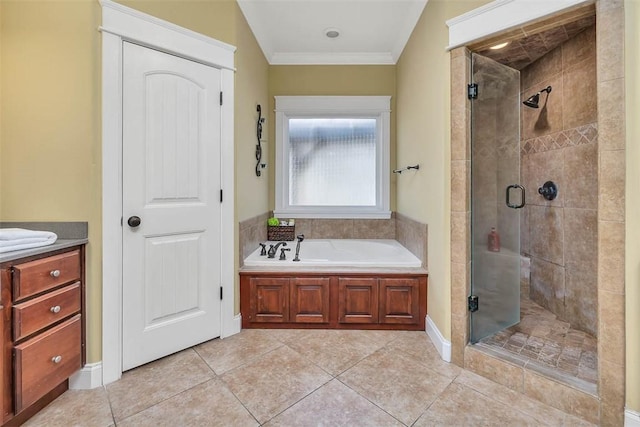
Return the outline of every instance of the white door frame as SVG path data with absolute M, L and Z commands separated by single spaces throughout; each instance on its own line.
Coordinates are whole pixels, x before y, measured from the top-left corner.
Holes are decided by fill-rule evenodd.
M 224 94 L 224 102 L 221 108 L 221 186 L 224 191 L 224 200 L 221 206 L 221 278 L 224 295 L 221 307 L 221 337 L 229 336 L 240 331 L 240 316 L 234 314 L 235 276 L 234 257 L 236 253 L 234 230 L 234 57 L 235 47 L 121 5 L 109 0 L 99 0 L 102 7 L 102 132 L 102 334 L 102 383 L 109 384 L 122 376 L 122 149 L 122 83 L 123 41 L 128 41 L 218 68 L 221 72 L 221 89 Z

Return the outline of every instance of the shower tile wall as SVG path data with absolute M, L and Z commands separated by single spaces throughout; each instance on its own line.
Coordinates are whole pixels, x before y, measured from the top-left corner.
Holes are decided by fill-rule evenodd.
M 596 82 L 595 27 L 590 27 L 547 54 L 521 71 L 522 100 L 550 85 L 553 89 L 549 95 L 541 94 L 539 110 L 522 106 L 521 159 L 522 182 L 527 190 L 527 205 L 521 214 L 521 252 L 531 258 L 530 298 L 576 328 L 597 336 L 597 266 L 598 142 Z M 549 180 L 555 181 L 559 189 L 558 197 L 552 201 L 545 200 L 536 190 Z

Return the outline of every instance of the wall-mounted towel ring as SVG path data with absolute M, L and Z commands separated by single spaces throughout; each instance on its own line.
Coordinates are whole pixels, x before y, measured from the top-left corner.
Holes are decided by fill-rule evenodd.
M 399 169 L 395 169 L 394 168 L 393 173 L 401 174 L 404 170 L 405 171 L 412 169 L 419 170 L 420 167 L 418 163 L 417 165 L 412 166 L 408 166 L 404 168 Z

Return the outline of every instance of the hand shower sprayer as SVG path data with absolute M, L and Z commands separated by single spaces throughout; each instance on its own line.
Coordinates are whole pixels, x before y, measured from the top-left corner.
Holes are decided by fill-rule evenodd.
M 300 234 L 296 236 L 297 240 L 297 244 L 296 247 L 295 256 L 293 260 L 295 262 L 300 261 L 299 256 L 300 247 L 300 243 L 304 240 L 304 235 L 302 234 Z

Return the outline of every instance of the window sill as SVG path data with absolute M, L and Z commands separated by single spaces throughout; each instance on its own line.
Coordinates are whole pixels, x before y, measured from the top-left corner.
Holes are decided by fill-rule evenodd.
M 278 218 L 298 218 L 321 219 L 391 219 L 391 211 L 377 212 L 310 212 L 312 211 L 304 212 L 298 212 L 284 211 L 274 211 L 274 216 Z

